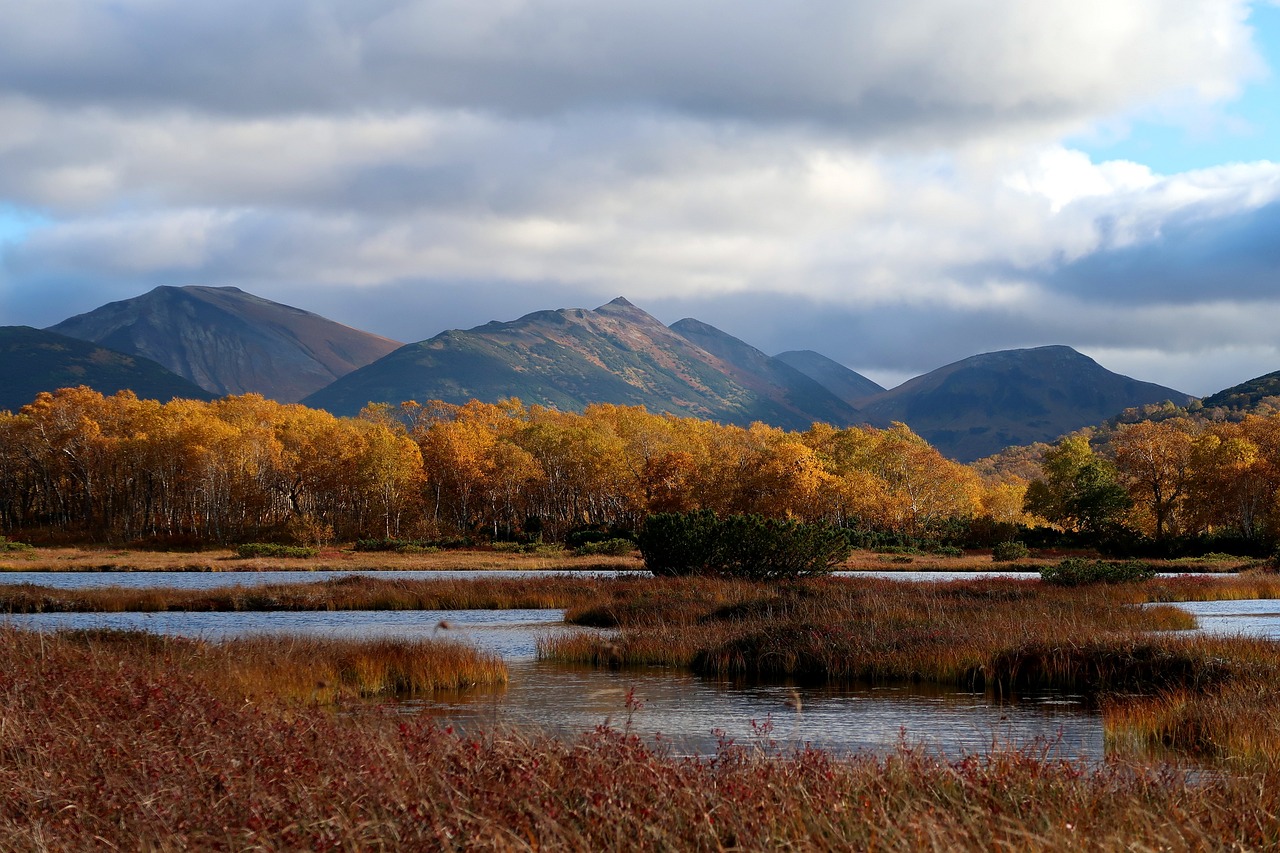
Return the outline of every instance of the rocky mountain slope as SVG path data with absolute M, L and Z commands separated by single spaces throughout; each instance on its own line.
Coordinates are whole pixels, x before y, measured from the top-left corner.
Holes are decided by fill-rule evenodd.
M 688 336 L 670 328 L 621 297 L 594 310 L 570 309 L 537 312 L 510 322 L 493 322 L 468 330 L 452 330 L 401 349 L 306 398 L 303 403 L 350 415 L 368 403 L 436 399 L 458 403 L 474 398 L 491 402 L 508 397 L 574 411 L 594 402 L 645 406 L 651 410 L 741 424 L 759 420 L 791 429 L 806 429 L 815 419 L 850 424 L 857 414 L 821 387 L 799 374 L 738 340 L 708 327 L 704 335 L 715 339 L 725 358 L 697 344 L 692 326 L 683 327 Z
M 295 402 L 339 378 L 399 348 L 398 342 L 351 328 L 306 311 L 254 296 L 234 287 L 191 287 L 160 287 L 138 297 L 106 305 L 53 326 L 51 331 L 151 359 L 216 395 L 256 392 L 283 402 Z

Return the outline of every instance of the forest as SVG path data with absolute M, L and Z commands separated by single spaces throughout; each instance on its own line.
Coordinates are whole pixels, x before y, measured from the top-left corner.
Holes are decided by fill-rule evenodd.
M 1120 534 L 1155 542 L 1198 536 L 1271 544 L 1280 526 L 1280 414 L 1257 415 L 1229 423 L 1176 417 L 1078 433 L 1049 446 L 1014 449 L 969 467 L 949 460 L 905 426 L 836 428 L 820 424 L 798 433 L 759 424 L 746 428 L 605 404 L 572 414 L 510 400 L 499 403 L 377 405 L 350 419 L 249 394 L 207 402 L 178 399 L 164 404 L 125 392 L 107 397 L 83 386 L 43 394 L 16 413 L 0 412 L 0 531 L 40 541 L 101 541 L 170 544 L 381 539 L 426 540 L 448 537 L 561 540 L 575 530 L 633 533 L 650 513 L 706 510 L 826 523 L 870 537 L 907 537 L 973 546 L 1038 532 L 1102 537 Z

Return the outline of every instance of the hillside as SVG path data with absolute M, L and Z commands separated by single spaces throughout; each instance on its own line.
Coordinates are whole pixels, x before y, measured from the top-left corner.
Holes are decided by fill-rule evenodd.
M 1108 371 L 1093 360 L 1064 345 L 981 354 L 956 362 L 911 380 L 898 387 L 862 401 L 861 409 L 873 424 L 881 426 L 901 420 L 945 454 L 961 461 L 971 461 L 992 454 L 1007 446 L 1054 440 L 1067 432 L 1102 422 L 1127 408 L 1170 400 L 1182 406 L 1194 399 L 1187 394 Z
M 53 326 L 50 331 L 96 343 L 125 353 L 149 358 L 216 395 L 255 392 L 282 402 L 294 402 L 401 346 L 397 342 L 354 329 L 302 310 L 251 295 L 233 287 L 159 287 L 137 298 L 111 303 Z
M 122 390 L 133 390 L 140 398 L 166 400 L 176 397 L 210 399 L 211 395 L 199 387 L 150 360 L 117 352 L 77 339 L 24 326 L 0 326 L 0 410 L 16 411 L 33 400 L 40 392 L 85 385 L 105 395 L 110 395 Z
M 1205 409 L 1218 408 L 1246 411 L 1254 410 L 1265 398 L 1280 397 L 1280 370 L 1247 381 L 1223 390 L 1204 398 L 1202 402 Z
M 306 398 L 303 402 L 341 414 L 353 414 L 367 403 L 436 399 L 458 403 L 474 398 L 489 401 L 518 396 L 524 402 L 577 411 L 594 402 L 644 406 L 650 410 L 741 424 L 759 420 L 791 429 L 805 429 L 816 419 L 853 417 L 850 409 L 797 373 L 760 376 L 702 348 L 621 297 L 594 310 L 570 309 L 536 312 L 509 322 L 493 322 L 468 330 L 453 330 L 405 347 Z M 747 346 L 725 335 L 739 347 Z M 792 378 L 802 389 L 787 383 Z
M 858 406 L 860 401 L 886 390 L 876 382 L 819 353 L 809 350 L 781 352 L 774 358 L 805 374 L 820 384 L 842 401 L 852 406 Z

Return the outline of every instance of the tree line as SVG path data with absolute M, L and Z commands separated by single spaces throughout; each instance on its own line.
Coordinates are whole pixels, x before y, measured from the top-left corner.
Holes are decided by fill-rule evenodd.
M 635 530 L 649 513 L 704 510 L 826 522 L 836 526 L 926 535 L 955 518 L 1020 515 L 1022 493 L 1006 484 L 988 485 L 970 468 L 948 460 L 908 429 L 835 428 L 819 425 L 799 434 L 759 424 L 746 428 L 647 412 L 642 408 L 598 404 L 575 414 L 512 401 L 455 405 L 436 402 L 370 406 L 357 418 L 338 418 L 320 410 L 274 402 L 252 394 L 206 402 L 178 400 L 163 404 L 124 392 L 107 397 L 82 386 L 43 394 L 16 413 L 0 413 L 0 523 L 6 531 L 120 541 L 155 539 L 231 542 L 278 538 L 425 538 L 459 534 L 498 537 L 539 534 L 555 540 L 578 528 Z
M 1271 541 L 1280 530 L 1280 414 L 1252 415 L 1235 422 L 1200 421 L 1187 417 L 1119 425 L 1093 437 L 1087 432 L 968 466 L 947 459 L 905 426 L 837 428 L 821 424 L 797 433 L 758 424 L 743 428 L 602 403 L 575 414 L 510 400 L 498 403 L 372 405 L 354 419 L 250 394 L 207 402 L 142 400 L 127 391 L 108 397 L 81 386 L 43 394 L 16 413 L 0 412 L 0 530 L 51 540 L 214 542 L 537 537 L 556 541 L 581 528 L 635 532 L 650 514 L 710 511 L 719 516 L 747 515 L 815 522 L 872 534 L 929 539 L 1013 536 L 1019 525 L 1043 525 L 1093 535 L 1119 530 L 1156 539 L 1218 533 Z

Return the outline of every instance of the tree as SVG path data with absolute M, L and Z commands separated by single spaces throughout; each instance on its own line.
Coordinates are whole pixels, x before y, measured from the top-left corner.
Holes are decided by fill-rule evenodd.
M 1115 467 L 1111 462 L 1095 454 L 1086 435 L 1078 434 L 1064 438 L 1046 452 L 1043 466 L 1046 476 L 1029 484 L 1024 502 L 1024 511 L 1040 516 L 1065 529 L 1098 534 L 1117 524 L 1132 503 L 1125 489 L 1120 485 Z
M 1194 450 L 1193 425 L 1185 419 L 1179 418 L 1156 423 L 1147 421 L 1120 427 L 1111 441 L 1116 454 L 1116 467 L 1131 499 L 1151 519 L 1148 531 L 1157 539 L 1163 539 L 1171 527 L 1176 527 L 1177 512 L 1189 485 Z

